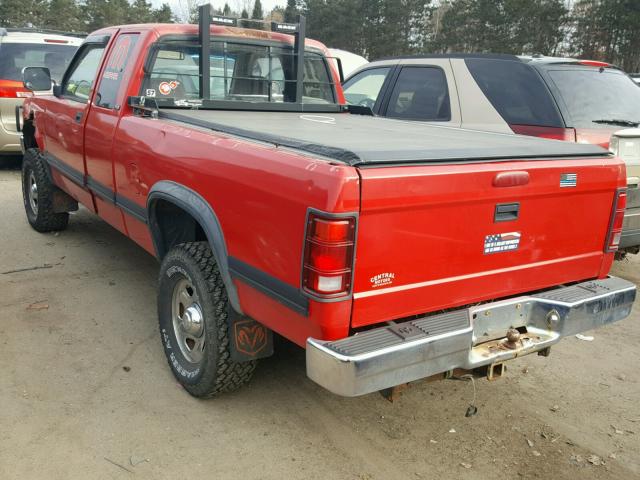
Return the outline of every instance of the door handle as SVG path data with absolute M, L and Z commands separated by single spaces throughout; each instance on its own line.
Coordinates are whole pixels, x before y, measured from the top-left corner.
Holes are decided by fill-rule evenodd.
M 530 179 L 528 171 L 512 171 L 510 172 L 501 172 L 496 175 L 493 180 L 493 187 L 508 187 L 528 185 Z
M 76 123 L 81 123 L 83 115 L 83 112 L 81 111 L 77 112 L 76 111 L 75 118 Z
M 494 222 L 501 222 L 517 220 L 519 216 L 520 203 L 511 203 L 509 204 L 497 204 L 495 208 L 494 218 Z

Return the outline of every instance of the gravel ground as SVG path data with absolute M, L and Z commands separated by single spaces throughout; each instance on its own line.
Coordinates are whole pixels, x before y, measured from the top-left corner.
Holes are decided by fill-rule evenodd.
M 72 216 L 69 229 L 59 234 L 39 234 L 29 228 L 23 212 L 18 162 L 5 162 L 0 170 L 0 367 L 0 479 L 173 479 L 177 478 L 312 479 L 417 479 L 421 478 L 490 479 L 533 478 L 550 479 L 640 479 L 640 348 L 639 307 L 623 322 L 589 333 L 595 337 L 591 342 L 570 338 L 555 346 L 549 359 L 530 355 L 512 362 L 506 377 L 496 382 L 476 381 L 479 414 L 467 419 L 464 415 L 473 395 L 472 384 L 462 381 L 416 382 L 393 404 L 374 394 L 350 400 L 329 394 L 305 377 L 303 350 L 285 342 L 273 357 L 261 362 L 251 383 L 241 391 L 207 401 L 196 400 L 184 392 L 170 373 L 160 344 L 155 309 L 156 260 L 85 209 Z M 633 257 L 616 265 L 612 273 L 639 282 L 640 259 Z M 11 274 L 5 272 L 34 267 L 45 267 Z

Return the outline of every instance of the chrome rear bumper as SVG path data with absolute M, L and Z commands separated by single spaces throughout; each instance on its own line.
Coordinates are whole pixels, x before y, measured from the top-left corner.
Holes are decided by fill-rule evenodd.
M 398 324 L 390 324 L 336 341 L 324 341 L 308 338 L 306 353 L 307 376 L 333 393 L 344 396 L 357 396 L 460 368 L 468 370 L 501 362 L 542 350 L 558 342 L 561 338 L 615 322 L 629 316 L 636 294 L 636 285 L 620 278 L 610 277 L 603 280 L 590 281 L 533 294 L 426 317 Z M 516 328 L 523 332 L 516 344 L 509 344 L 505 336 L 509 328 Z

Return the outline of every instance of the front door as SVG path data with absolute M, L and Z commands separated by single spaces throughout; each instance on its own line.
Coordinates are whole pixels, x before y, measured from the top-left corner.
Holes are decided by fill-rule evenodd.
M 65 179 L 64 184 L 69 180 L 78 187 L 83 187 L 86 171 L 84 159 L 84 126 L 90 106 L 89 101 L 93 90 L 95 79 L 105 48 L 105 44 L 95 44 L 89 43 L 82 46 L 65 75 L 61 87 L 61 95 L 47 104 L 46 120 L 48 124 L 45 129 L 45 154 L 52 165 Z M 82 203 L 88 206 L 92 204 L 91 197 L 80 188 L 68 188 L 76 193 Z
M 97 213 L 105 220 L 120 231 L 125 233 L 125 224 L 121 209 L 116 206 L 116 189 L 113 171 L 113 147 L 114 137 L 122 111 L 126 106 L 126 89 L 134 67 L 134 62 L 129 62 L 137 44 L 139 33 L 121 33 L 115 40 L 109 52 L 85 127 L 85 154 L 88 187 L 94 194 Z

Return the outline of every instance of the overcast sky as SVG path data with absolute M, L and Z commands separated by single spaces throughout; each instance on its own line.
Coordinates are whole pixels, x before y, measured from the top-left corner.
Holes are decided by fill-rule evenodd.
M 175 14 L 182 15 L 187 11 L 187 0 L 150 0 L 154 7 L 158 7 L 164 3 L 169 3 Z M 253 4 L 253 0 L 226 0 L 232 9 L 239 11 L 246 7 L 251 7 Z M 286 6 L 286 0 L 261 0 L 264 12 L 268 12 L 276 6 Z M 211 0 L 210 3 L 216 8 L 221 8 L 225 5 L 225 0 Z M 196 1 L 199 5 L 202 1 Z

